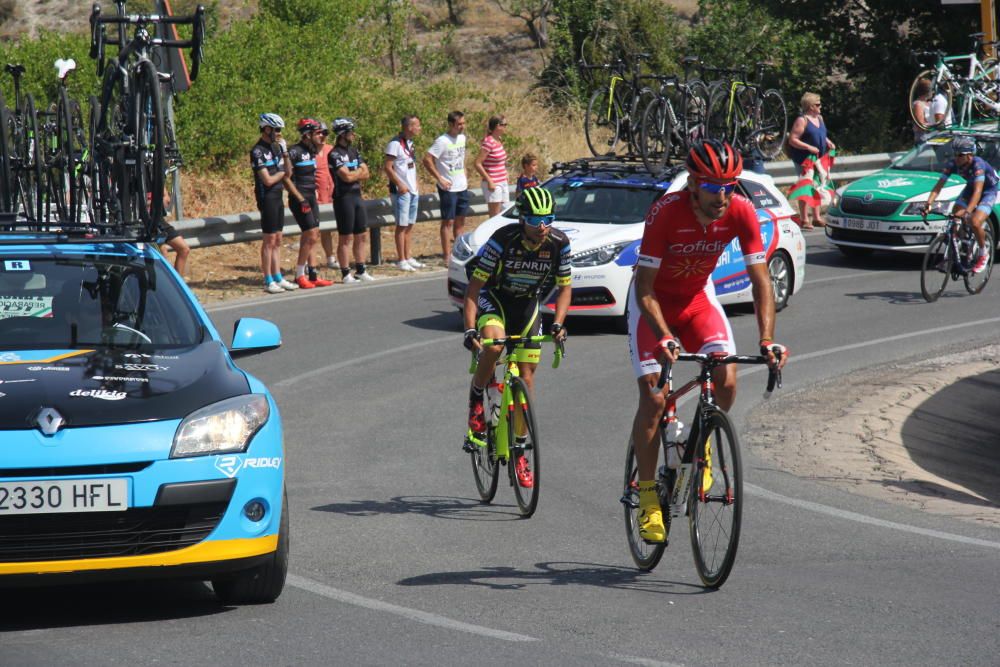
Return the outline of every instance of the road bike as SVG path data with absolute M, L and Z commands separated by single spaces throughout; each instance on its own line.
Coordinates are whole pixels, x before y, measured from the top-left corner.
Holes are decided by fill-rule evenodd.
M 634 56 L 631 71 L 622 59 L 609 64 L 593 66 L 580 64 L 584 70 L 608 70 L 611 76 L 609 83 L 598 88 L 589 100 L 584 120 L 585 135 L 588 146 L 595 157 L 617 155 L 619 143 L 625 143 L 627 155 L 638 155 L 641 117 L 642 112 L 656 94 L 641 81 L 652 78 L 641 74 L 641 61 L 650 58 L 650 54 L 640 53 Z
M 37 221 L 42 219 L 43 203 L 42 192 L 44 184 L 36 109 L 34 99 L 30 93 L 22 94 L 21 87 L 21 78 L 25 72 L 25 67 L 21 64 L 7 63 L 4 70 L 12 76 L 14 87 L 15 104 L 13 108 L 5 110 L 4 135 L 9 163 L 9 176 L 15 183 L 9 188 L 14 199 L 11 203 L 13 212 L 20 210 L 28 221 Z M 4 106 L 2 94 L 0 94 L 0 106 Z
M 966 54 L 950 56 L 939 50 L 914 54 L 918 59 L 934 58 L 933 66 L 920 72 L 911 83 L 909 98 L 909 111 L 914 122 L 922 131 L 945 127 L 956 97 L 961 101 L 957 125 L 970 125 L 974 119 L 973 114 L 989 117 L 1000 117 L 1000 69 L 996 58 L 979 59 L 985 52 L 985 48 L 1000 43 L 996 41 L 983 41 L 984 33 L 975 33 L 968 36 L 973 40 L 972 51 Z M 930 122 L 918 113 L 918 108 L 922 108 L 920 93 L 922 80 L 929 82 L 931 99 L 941 94 L 946 102 L 944 116 L 940 122 Z M 957 71 L 963 61 L 968 61 L 968 67 L 964 78 Z
M 730 574 L 735 561 L 741 530 L 743 494 L 743 476 L 740 450 L 737 433 L 727 412 L 716 405 L 712 375 L 714 368 L 727 364 L 767 364 L 767 357 L 761 356 L 681 353 L 677 361 L 695 361 L 701 366 L 698 376 L 674 391 L 672 378 L 673 364 L 664 366 L 657 387 L 666 391 L 666 405 L 659 424 L 659 436 L 663 462 L 656 475 L 656 489 L 663 512 L 665 525 L 669 530 L 672 519 L 687 515 L 694 558 L 700 579 L 706 587 L 716 588 L 722 585 Z M 641 569 L 651 571 L 662 558 L 667 543 L 647 543 L 639 535 L 639 490 L 638 467 L 634 444 L 630 437 L 627 451 L 623 494 L 620 500 L 623 505 L 628 545 L 634 562 Z M 676 406 L 679 399 L 696 388 L 701 392 L 686 441 L 670 439 L 670 428 L 678 429 Z M 781 371 L 770 367 L 765 397 L 781 384 Z
M 470 429 L 466 432 L 466 449 L 470 450 L 471 463 L 476 485 L 482 502 L 489 503 L 494 499 L 498 484 L 500 465 L 506 465 L 510 483 L 513 488 L 521 515 L 526 518 L 532 516 L 537 507 L 540 483 L 539 437 L 535 413 L 527 386 L 521 377 L 516 354 L 524 343 L 555 342 L 556 348 L 552 367 L 557 369 L 564 355 L 564 343 L 555 341 L 551 335 L 528 336 L 514 336 L 480 341 L 483 346 L 503 346 L 504 350 L 494 370 L 494 375 L 484 391 L 484 411 L 487 417 L 487 429 L 482 439 Z M 533 475 L 533 484 L 529 489 L 520 485 L 515 474 L 515 463 L 523 455 Z M 470 373 L 475 371 L 479 360 L 474 353 Z
M 55 61 L 59 83 L 55 102 L 50 104 L 47 111 L 39 112 L 41 155 L 45 177 L 45 186 L 42 190 L 44 201 L 42 221 L 49 224 L 62 225 L 79 225 L 84 218 L 83 212 L 89 210 L 89 193 L 84 177 L 84 163 L 88 158 L 88 146 L 82 120 L 82 113 L 78 102 L 70 97 L 68 91 L 68 78 L 77 66 L 73 59 L 60 59 Z
M 736 150 L 748 153 L 758 152 L 765 159 L 774 159 L 782 152 L 787 134 L 787 108 L 782 95 L 777 89 L 764 90 L 759 83 L 750 83 L 747 67 L 734 70 L 715 69 L 709 70 L 729 74 L 730 78 L 720 80 L 710 85 L 710 95 L 707 119 L 708 136 L 729 142 Z M 764 71 L 771 64 L 764 62 L 757 62 L 755 80 L 761 83 Z
M 989 219 L 985 220 L 983 225 L 989 257 L 986 267 L 982 271 L 973 273 L 972 269 L 978 258 L 979 248 L 973 228 L 963 217 L 947 214 L 943 230 L 935 236 L 926 249 L 923 260 L 921 272 L 921 293 L 928 303 L 936 301 L 944 291 L 949 280 L 958 281 L 961 277 L 969 294 L 978 294 L 983 291 L 990 277 L 996 248 L 992 227 Z M 928 225 L 927 214 L 923 213 L 923 224 Z
M 683 159 L 693 144 L 707 136 L 706 125 L 709 97 L 708 86 L 699 79 L 689 79 L 689 68 L 701 62 L 697 57 L 690 56 L 683 58 L 684 77 L 682 81 L 677 76 L 655 76 L 661 83 L 656 95 L 643 111 L 640 126 L 640 153 L 647 170 L 654 174 L 661 172 L 670 164 L 672 158 Z

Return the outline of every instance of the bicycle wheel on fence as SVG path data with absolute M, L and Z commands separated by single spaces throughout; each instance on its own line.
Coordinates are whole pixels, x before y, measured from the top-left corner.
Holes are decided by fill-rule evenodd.
M 674 148 L 679 158 L 683 159 L 694 143 L 707 138 L 707 121 L 710 95 L 708 87 L 705 83 L 699 80 L 692 80 L 687 85 L 687 92 L 684 96 L 681 111 L 683 128 L 681 137 L 684 142 L 675 142 Z
M 139 75 L 136 85 L 136 121 L 138 153 L 136 157 L 136 204 L 142 221 L 150 237 L 154 237 L 164 217 L 163 195 L 166 162 L 164 120 L 164 114 L 161 102 L 159 78 L 155 68 L 151 62 L 144 61 L 139 63 Z
M 589 100 L 584 123 L 585 135 L 588 146 L 594 156 L 598 157 L 615 154 L 620 139 L 621 121 L 621 109 L 612 96 L 611 87 L 603 86 L 596 91 Z
M 627 450 L 624 481 L 623 502 L 626 534 L 631 556 L 636 566 L 645 571 L 650 571 L 659 563 L 666 547 L 666 543 L 652 544 L 647 542 L 640 537 L 639 530 L 639 512 L 638 465 L 633 442 L 630 438 Z M 665 508 L 664 515 L 664 520 L 669 521 L 669 508 Z
M 918 118 L 918 107 L 916 103 L 920 98 L 920 80 L 926 80 L 930 82 L 931 88 L 931 100 L 940 93 L 944 96 L 947 104 L 943 114 L 946 119 L 949 111 L 952 107 L 953 99 L 952 87 L 939 80 L 937 70 L 929 69 L 921 72 L 916 76 L 911 85 L 908 100 L 908 108 L 913 121 L 921 130 L 929 130 L 943 126 L 944 122 L 934 123 L 933 118 Z
M 669 100 L 661 97 L 650 102 L 646 107 L 642 115 L 640 138 L 640 153 L 646 169 L 652 174 L 659 174 L 669 163 L 671 151 L 671 136 L 674 130 L 670 117 Z
M 510 479 L 521 514 L 525 519 L 532 516 L 536 509 L 539 495 L 540 473 L 539 443 L 537 425 L 527 386 L 521 378 L 515 377 L 510 380 L 511 395 L 513 403 L 508 432 L 510 457 L 507 466 Z M 519 479 L 522 465 L 526 467 L 531 480 L 530 486 L 523 485 Z M 521 436 L 517 436 L 517 431 L 523 427 L 525 433 Z M 523 457 L 523 464 L 518 458 Z
M 952 268 L 953 258 L 951 257 L 948 237 L 943 233 L 937 235 L 930 243 L 924 255 L 921 272 L 921 293 L 928 303 L 936 301 L 943 292 L 947 284 Z
M 984 224 L 983 230 L 986 236 L 986 241 L 985 246 L 989 251 L 989 257 L 986 266 L 982 271 L 974 273 L 970 271 L 965 274 L 964 279 L 965 287 L 970 294 L 978 294 L 983 291 L 990 277 L 994 261 L 994 257 L 996 249 L 991 225 L 988 219 Z
M 743 484 L 740 451 L 736 432 L 729 417 L 724 411 L 717 409 L 708 414 L 705 424 L 707 431 L 703 436 L 695 453 L 695 467 L 689 504 L 689 517 L 692 548 L 699 576 L 705 586 L 715 588 L 721 586 L 729 576 L 736 558 L 741 526 Z
M 784 146 L 787 133 L 787 109 L 781 93 L 776 90 L 772 89 L 766 91 L 760 99 L 758 108 L 759 112 L 756 119 L 755 135 L 755 142 L 758 149 L 765 159 L 775 159 L 781 152 Z

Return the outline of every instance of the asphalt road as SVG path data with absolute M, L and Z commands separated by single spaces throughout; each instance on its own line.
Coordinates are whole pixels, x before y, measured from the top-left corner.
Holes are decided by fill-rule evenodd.
M 205 584 L 136 584 L 5 592 L 0 617 L 0 665 L 212 664 L 237 665 L 996 665 L 1000 659 L 1000 531 L 865 498 L 796 477 L 754 456 L 754 442 L 744 441 L 747 493 L 741 545 L 734 573 L 722 589 L 709 593 L 699 585 L 684 524 L 677 524 L 664 560 L 651 574 L 637 571 L 629 558 L 618 500 L 635 391 L 624 337 L 590 324 L 572 322 L 569 355 L 560 369 L 540 368 L 537 399 L 544 467 L 539 510 L 531 520 L 520 520 L 503 476 L 494 506 L 478 503 L 467 455 L 460 452 L 469 376 L 456 313 L 445 297 L 443 273 L 428 277 L 229 304 L 211 312 L 222 332 L 241 316 L 267 317 L 282 326 L 282 349 L 245 360 L 243 366 L 269 384 L 283 410 L 292 526 L 292 553 L 288 586 L 273 606 L 220 607 Z M 995 339 L 1000 317 L 1000 284 L 973 298 L 959 286 L 933 305 L 922 302 L 916 259 L 886 256 L 851 262 L 811 232 L 807 286 L 779 317 L 778 336 L 794 353 L 784 375 L 786 393 L 881 363 Z M 735 419 L 745 425 L 760 403 L 765 375 L 759 371 L 743 377 Z M 757 338 L 754 316 L 742 309 L 731 316 L 739 348 L 753 351 Z

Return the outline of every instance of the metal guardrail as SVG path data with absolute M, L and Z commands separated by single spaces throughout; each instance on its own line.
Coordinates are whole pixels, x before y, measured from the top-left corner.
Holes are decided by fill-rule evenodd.
M 260 214 L 257 211 L 223 216 L 181 220 L 172 224 L 181 232 L 191 247 L 206 247 L 237 242 L 261 240 Z M 902 153 L 882 153 L 877 154 L 837 157 L 834 178 L 837 183 L 847 182 L 870 174 L 886 166 Z M 383 198 L 365 201 L 371 236 L 371 260 L 373 264 L 381 264 L 381 228 L 395 225 L 391 199 Z M 794 164 L 790 161 L 765 163 L 766 172 L 773 177 L 778 187 L 791 186 L 796 180 Z M 440 206 L 437 194 L 426 194 L 419 197 L 418 222 L 440 221 Z M 470 188 L 470 215 L 486 215 L 487 207 L 481 188 Z M 332 204 L 319 205 L 320 230 L 337 230 Z M 283 235 L 296 235 L 301 232 L 290 212 L 286 211 Z

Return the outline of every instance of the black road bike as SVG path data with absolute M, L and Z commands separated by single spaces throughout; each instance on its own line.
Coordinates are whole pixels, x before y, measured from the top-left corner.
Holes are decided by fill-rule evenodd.
M 921 270 L 921 293 L 927 302 L 934 302 L 939 298 L 946 288 L 949 279 L 956 281 L 962 279 L 968 292 L 972 294 L 978 294 L 983 291 L 991 275 L 996 246 L 991 223 L 988 218 L 983 224 L 986 242 L 983 252 L 989 252 L 989 258 L 984 269 L 974 273 L 972 269 L 978 259 L 980 251 L 973 228 L 963 217 L 948 214 L 942 231 L 934 237 L 926 249 Z M 924 225 L 928 224 L 926 212 L 923 216 Z

